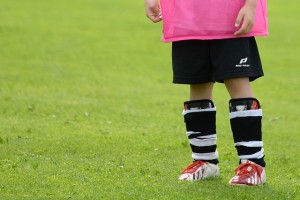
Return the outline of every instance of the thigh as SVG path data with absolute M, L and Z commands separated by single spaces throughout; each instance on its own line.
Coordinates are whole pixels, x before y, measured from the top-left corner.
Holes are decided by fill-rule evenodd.
M 173 82 L 181 84 L 195 84 L 211 82 L 212 80 L 212 71 L 210 59 L 209 42 L 202 40 L 188 40 L 184 41 L 172 42 L 172 56 L 173 78 Z

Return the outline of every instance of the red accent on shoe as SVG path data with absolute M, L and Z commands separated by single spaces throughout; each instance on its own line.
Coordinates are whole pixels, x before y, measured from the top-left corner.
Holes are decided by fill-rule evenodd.
M 194 173 L 199 167 L 200 166 L 205 165 L 203 164 L 207 163 L 200 160 L 196 160 L 198 161 L 195 161 L 186 167 L 182 172 L 182 174 L 187 173 Z
M 218 176 L 219 174 L 219 169 L 218 165 L 212 164 L 211 163 L 199 160 L 197 161 L 195 161 L 191 164 L 186 167 L 182 172 L 178 179 L 181 180 L 193 181 L 206 179 Z
M 246 161 L 246 162 L 242 164 L 238 167 L 235 170 L 236 174 L 229 182 L 229 184 L 234 185 L 244 185 L 253 186 L 257 185 L 264 184 L 266 177 L 265 179 L 265 175 L 264 168 L 259 165 L 254 163 L 250 161 Z

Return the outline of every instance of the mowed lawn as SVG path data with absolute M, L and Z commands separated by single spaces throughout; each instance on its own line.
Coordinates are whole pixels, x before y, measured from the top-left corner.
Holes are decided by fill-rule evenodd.
M 185 135 L 184 123 L 181 115 L 183 102 L 188 99 L 188 86 L 172 84 L 170 45 L 160 42 L 161 32 L 161 24 L 153 24 L 145 17 L 143 1 L 117 0 L 108 1 L 100 0 L 0 0 L 0 199 L 208 199 L 300 199 L 300 160 L 299 118 L 300 114 L 299 77 L 300 50 L 298 1 L 294 0 L 284 1 L 269 1 L 270 37 L 257 38 L 266 75 L 253 83 L 255 94 L 262 104 L 263 112 L 263 134 L 267 165 L 267 183 L 261 187 L 233 187 L 226 184 L 233 175 L 238 162 L 229 125 L 228 104 L 229 97 L 223 84 L 217 84 L 214 93 L 215 102 L 218 110 L 217 118 L 218 143 L 221 173 L 220 177 L 202 182 L 182 182 L 177 180 L 178 174 L 191 160 L 189 145 Z

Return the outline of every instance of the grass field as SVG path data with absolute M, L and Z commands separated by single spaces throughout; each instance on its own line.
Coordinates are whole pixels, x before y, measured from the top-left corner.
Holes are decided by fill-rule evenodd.
M 164 44 L 160 42 L 161 25 L 149 23 L 144 13 L 143 1 L 117 0 L 108 1 L 86 0 L 0 0 L 0 199 L 208 199 L 300 199 L 299 138 L 300 101 L 299 90 L 300 58 L 298 54 L 300 50 L 298 1 L 294 0 L 285 1 L 279 0 L 269 2 L 270 30 L 271 36 L 258 39 L 265 72 L 265 77 L 256 81 L 253 85 L 256 95 L 261 101 L 264 113 L 263 129 L 267 166 L 267 184 L 261 187 L 233 187 L 226 185 L 237 165 L 237 158 L 229 125 L 228 106 L 229 97 L 223 85 L 217 84 L 214 92 L 215 100 L 218 109 L 217 124 L 221 174 L 219 178 L 201 182 L 181 182 L 177 180 L 178 173 L 191 161 L 189 145 L 186 139 L 183 120 L 181 114 L 183 101 L 188 99 L 188 87 L 171 84 L 170 44 Z

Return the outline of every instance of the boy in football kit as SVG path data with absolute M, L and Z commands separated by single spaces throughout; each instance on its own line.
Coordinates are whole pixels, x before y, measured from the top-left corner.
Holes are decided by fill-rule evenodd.
M 266 180 L 264 154 L 261 126 L 262 112 L 259 101 L 255 98 L 249 82 L 263 76 L 263 72 L 259 54 L 254 36 L 268 35 L 266 8 L 266 0 L 159 0 L 145 0 L 146 15 L 153 22 L 163 21 L 163 42 L 172 42 L 173 82 L 179 84 L 190 84 L 190 99 L 184 103 L 183 115 L 186 127 L 186 132 L 192 152 L 192 157 L 194 161 L 183 170 L 179 177 L 180 180 L 201 180 L 219 175 L 216 124 L 216 109 L 214 105 L 212 92 L 215 81 L 224 83 L 230 95 L 229 106 L 230 122 L 235 146 L 239 159 L 239 165 L 235 170 L 235 175 L 228 183 L 232 185 L 247 185 L 251 186 L 264 184 Z

